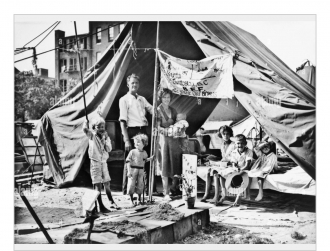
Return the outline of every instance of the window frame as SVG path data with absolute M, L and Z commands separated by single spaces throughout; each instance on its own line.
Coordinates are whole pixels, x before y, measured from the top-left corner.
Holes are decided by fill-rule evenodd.
M 96 30 L 96 35 L 95 33 L 96 37 L 96 44 L 101 44 L 102 40 L 102 32 L 100 31 L 102 31 L 101 27 L 97 27 Z
M 112 42 L 114 39 L 114 27 L 110 25 L 108 27 L 108 42 Z M 110 30 L 112 30 L 112 38 L 110 35 Z

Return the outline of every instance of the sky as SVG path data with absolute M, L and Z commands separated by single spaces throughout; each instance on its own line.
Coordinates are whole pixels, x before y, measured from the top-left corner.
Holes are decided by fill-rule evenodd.
M 253 34 L 287 65 L 290 69 L 294 70 L 303 63 L 305 59 L 309 59 L 312 64 L 316 66 L 316 24 L 314 16 L 298 15 L 244 15 L 236 15 L 232 17 L 227 17 L 219 16 L 219 21 L 227 20 L 239 27 Z M 48 18 L 41 16 L 16 16 L 14 24 L 14 49 L 23 47 L 24 45 L 44 31 L 57 21 L 62 21 L 55 29 L 64 30 L 67 36 L 75 34 L 74 27 L 74 22 L 68 19 L 65 15 Z M 38 56 L 38 68 L 44 68 L 49 70 L 49 77 L 55 77 L 55 50 L 51 52 Z M 79 16 L 77 23 L 77 34 L 88 33 L 88 21 L 100 20 L 98 16 Z M 37 46 L 37 53 L 49 50 L 54 48 L 54 29 L 43 42 Z M 31 58 L 17 63 L 14 63 L 15 67 L 22 71 L 27 70 L 32 70 Z M 32 56 L 32 50 L 14 56 L 14 61 L 27 57 Z M 34 46 L 41 41 L 50 30 L 49 30 L 26 46 Z M 218 20 L 213 15 L 211 20 Z M 117 18 L 115 21 L 122 21 Z

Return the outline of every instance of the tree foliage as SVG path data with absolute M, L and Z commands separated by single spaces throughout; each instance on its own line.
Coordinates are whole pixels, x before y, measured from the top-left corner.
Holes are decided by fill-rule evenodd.
M 19 73 L 15 75 L 15 120 L 22 119 L 25 121 L 31 119 L 40 119 L 45 112 L 52 106 L 51 101 L 55 97 L 61 97 L 61 92 L 60 88 L 55 86 L 55 81 L 42 79 L 37 77 L 21 74 L 23 73 Z

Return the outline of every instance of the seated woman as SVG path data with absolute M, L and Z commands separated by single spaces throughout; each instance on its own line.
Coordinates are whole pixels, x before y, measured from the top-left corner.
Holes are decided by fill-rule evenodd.
M 231 127 L 230 127 L 226 125 L 220 127 L 219 130 L 218 136 L 223 139 L 223 140 L 220 146 L 220 149 L 223 161 L 228 161 L 227 158 L 230 154 L 235 148 L 235 143 L 230 140 L 230 139 L 233 135 L 233 131 Z M 213 175 L 214 179 L 215 193 L 214 197 L 211 201 L 211 203 L 217 203 L 217 202 L 219 198 L 219 191 L 220 189 L 218 172 L 210 167 L 207 174 L 206 180 L 205 193 L 202 199 L 201 198 L 201 202 L 206 202 L 207 198 L 208 199 L 211 187 L 211 178 Z
M 264 181 L 265 179 L 272 170 L 277 167 L 277 165 L 276 146 L 274 142 L 270 141 L 271 142 L 264 142 L 260 143 L 256 150 L 261 150 L 262 154 L 257 160 L 252 167 L 250 171 L 247 172 L 249 176 L 249 185 L 247 189 L 247 199 L 250 200 L 250 187 L 252 182 L 252 178 L 256 177 L 258 180 L 259 192 L 255 200 L 260 201 L 263 197 L 263 187 Z

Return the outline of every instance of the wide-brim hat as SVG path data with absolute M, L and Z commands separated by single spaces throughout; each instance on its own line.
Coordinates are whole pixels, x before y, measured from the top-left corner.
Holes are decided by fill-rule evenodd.
M 255 148 L 256 150 L 260 150 L 265 147 L 268 146 L 270 148 L 271 147 L 271 143 L 269 142 L 265 142 L 263 141 L 259 143 Z
M 237 194 L 241 193 L 245 191 L 248 185 L 249 181 L 249 177 L 247 173 L 245 172 L 239 172 L 241 173 L 236 172 L 231 174 L 226 178 L 225 186 L 228 192 L 232 194 Z

